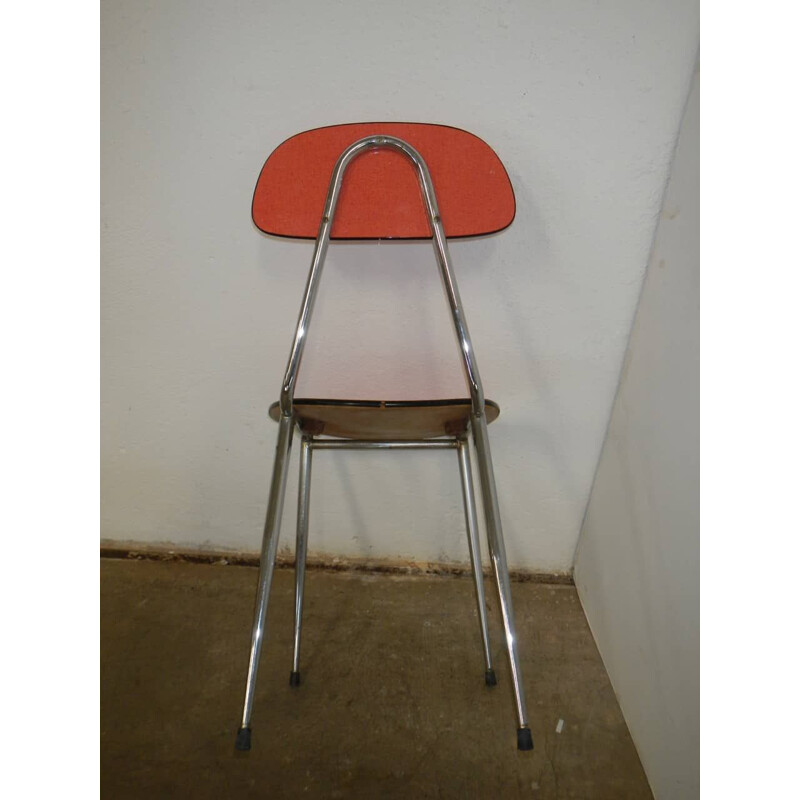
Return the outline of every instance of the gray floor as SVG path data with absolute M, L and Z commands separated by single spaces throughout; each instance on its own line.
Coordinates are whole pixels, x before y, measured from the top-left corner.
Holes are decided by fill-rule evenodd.
M 484 685 L 481 643 L 471 579 L 460 577 L 418 577 L 308 572 L 300 688 L 289 687 L 293 607 L 293 572 L 276 571 L 253 719 L 253 750 L 238 754 L 233 747 L 242 698 L 257 570 L 252 568 L 143 561 L 101 560 L 101 785 L 104 798 L 326 797 L 335 798 L 652 798 L 648 785 L 573 587 L 530 583 L 512 584 L 535 752 L 518 753 L 509 670 L 503 653 L 493 584 L 489 583 L 493 646 L 499 685 L 490 689 Z

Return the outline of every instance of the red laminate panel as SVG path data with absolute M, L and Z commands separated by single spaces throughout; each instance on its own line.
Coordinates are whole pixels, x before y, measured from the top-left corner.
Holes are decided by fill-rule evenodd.
M 316 238 L 333 168 L 342 151 L 357 140 L 377 133 L 401 138 L 419 151 L 430 170 L 446 235 L 453 238 L 489 234 L 503 229 L 512 223 L 515 213 L 514 193 L 507 174 L 498 156 L 483 140 L 463 130 L 447 126 L 421 123 L 379 122 L 329 126 L 300 133 L 285 141 L 272 153 L 262 169 L 254 194 L 252 212 L 255 225 L 265 233 L 295 238 Z M 395 150 L 379 149 L 362 154 L 351 162 L 344 179 L 331 234 L 332 239 L 420 239 L 431 237 L 417 176 L 411 161 Z

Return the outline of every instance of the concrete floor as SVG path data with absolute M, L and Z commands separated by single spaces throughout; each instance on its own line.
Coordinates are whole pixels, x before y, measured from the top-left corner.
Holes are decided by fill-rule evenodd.
M 493 584 L 488 584 L 497 687 L 486 687 L 472 581 L 462 577 L 418 577 L 308 572 L 301 662 L 302 687 L 290 688 L 293 604 L 293 571 L 276 570 L 253 718 L 253 750 L 237 753 L 233 746 L 241 710 L 257 570 L 253 568 L 144 561 L 101 560 L 101 789 L 108 800 L 131 798 L 457 798 L 616 799 L 653 797 L 573 587 L 532 583 L 512 584 L 535 751 L 518 752 L 509 668 L 503 652 Z

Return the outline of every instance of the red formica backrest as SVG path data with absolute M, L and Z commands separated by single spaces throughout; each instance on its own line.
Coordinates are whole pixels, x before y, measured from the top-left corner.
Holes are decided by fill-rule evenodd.
M 509 227 L 515 216 L 515 199 L 510 180 L 498 156 L 482 139 L 461 129 L 435 124 L 390 122 L 344 124 L 314 129 L 292 136 L 276 148 L 264 164 L 255 189 L 251 213 L 256 226 L 265 233 L 293 238 L 316 239 L 334 165 L 343 151 L 359 139 L 379 133 L 399 138 L 413 146 L 427 163 L 432 179 L 446 236 L 453 238 L 486 235 Z M 346 171 L 331 233 L 331 239 L 426 239 L 431 235 L 414 164 L 397 150 L 377 149 L 358 156 Z

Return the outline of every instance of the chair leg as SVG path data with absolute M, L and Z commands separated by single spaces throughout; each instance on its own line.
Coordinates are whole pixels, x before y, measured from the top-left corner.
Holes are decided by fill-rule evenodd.
M 250 725 L 259 660 L 264 639 L 267 606 L 275 563 L 290 454 L 292 434 L 294 422 L 291 417 L 281 417 L 280 424 L 261 552 L 259 577 L 251 642 L 250 656 L 241 726 L 237 732 L 236 750 L 249 750 L 251 745 L 251 730 Z
M 489 638 L 481 556 L 478 535 L 478 529 L 468 440 L 465 434 L 458 440 L 458 454 L 464 507 L 470 554 L 474 576 L 479 620 L 484 650 L 485 666 L 485 681 L 488 686 L 494 686 L 498 682 L 493 668 Z
M 517 734 L 518 750 L 533 750 L 533 742 L 527 716 L 513 612 L 510 582 L 503 538 L 485 416 L 473 415 L 471 426 L 478 457 L 484 511 L 486 518 L 489 547 L 496 578 L 514 690 L 517 716 L 519 724 Z
M 297 523 L 295 568 L 296 574 L 293 665 L 290 677 L 290 686 L 300 686 L 299 658 L 303 605 L 308 533 L 310 488 L 312 457 L 311 437 L 303 436 L 301 446 Z

